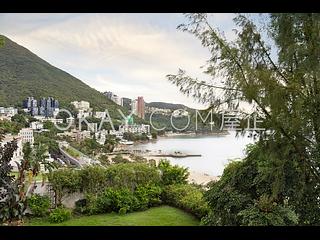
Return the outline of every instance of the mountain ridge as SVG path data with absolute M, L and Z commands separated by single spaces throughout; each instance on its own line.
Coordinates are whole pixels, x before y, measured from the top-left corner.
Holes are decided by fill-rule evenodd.
M 103 110 L 107 109 L 115 112 L 117 108 L 123 109 L 108 99 L 102 93 L 86 84 L 84 82 L 68 73 L 52 65 L 26 48 L 11 40 L 4 35 L 0 35 L 4 44 L 0 48 L 0 106 L 21 106 L 24 99 L 31 96 L 38 98 L 51 96 L 59 100 L 62 106 L 66 106 L 70 104 L 71 101 L 78 101 L 82 100 L 87 101 L 93 106 L 95 110 Z
M 178 109 L 195 110 L 193 109 L 188 107 L 182 104 L 177 104 L 164 102 L 160 102 L 156 101 L 158 102 L 152 102 L 146 103 L 147 108 L 148 107 L 152 107 L 164 109 L 176 110 Z

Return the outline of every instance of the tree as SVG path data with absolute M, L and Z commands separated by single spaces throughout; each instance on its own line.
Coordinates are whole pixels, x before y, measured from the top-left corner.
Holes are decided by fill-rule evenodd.
M 104 151 L 108 153 L 109 152 L 113 152 L 116 146 L 119 142 L 119 140 L 113 135 L 107 135 L 106 138 L 104 145 Z
M 226 105 L 232 105 L 237 109 L 243 101 L 252 104 L 253 109 L 263 120 L 262 126 L 270 131 L 253 132 L 258 136 L 263 147 L 258 149 L 267 157 L 265 163 L 270 166 L 264 169 L 272 180 L 271 184 L 272 188 L 268 194 L 276 203 L 281 204 L 286 200 L 296 213 L 300 215 L 299 224 L 319 224 L 319 196 L 318 185 L 320 178 L 320 122 L 318 118 L 320 110 L 320 62 L 319 58 L 320 48 L 320 14 L 278 14 L 260 15 L 266 24 L 260 26 L 248 16 L 239 14 L 233 19 L 238 28 L 235 34 L 235 40 L 229 42 L 219 30 L 212 25 L 207 14 L 186 14 L 188 23 L 182 24 L 177 28 L 195 35 L 210 52 L 211 56 L 207 63 L 205 73 L 212 77 L 212 82 L 202 81 L 188 76 L 185 70 L 179 70 L 178 74 L 166 76 L 172 83 L 179 87 L 181 91 L 203 103 L 209 103 L 211 109 L 219 111 Z M 293 165 L 295 170 L 289 178 L 280 172 L 286 171 L 285 166 L 288 162 Z M 262 196 L 255 196 L 256 202 Z M 272 154 L 271 149 L 276 151 Z M 305 199 L 310 200 L 307 204 Z
M 0 144 L 0 199 L 1 199 L 0 204 L 0 223 L 8 222 L 10 223 L 19 217 L 21 207 L 16 200 L 18 195 L 18 193 L 14 178 L 11 173 L 13 168 L 10 164 L 10 162 L 14 154 L 14 152 L 17 148 L 17 141 L 13 141 L 8 143 L 3 146 Z M 3 137 L 3 133 L 0 131 L 0 143 L 2 142 Z
M 0 187 L 1 191 L 0 196 L 1 200 L 0 207 L 0 222 L 7 222 L 10 224 L 21 221 L 27 206 L 27 191 L 29 186 L 40 171 L 40 164 L 44 164 L 45 168 L 51 171 L 52 165 L 45 160 L 45 154 L 46 150 L 43 145 L 36 145 L 33 149 L 28 142 L 24 146 L 23 150 L 24 156 L 20 163 L 16 162 L 18 169 L 18 175 L 15 179 L 12 175 L 13 167 L 9 164 L 17 147 L 16 139 L 14 141 L 7 143 L 4 147 L 0 147 L 0 165 L 1 171 Z M 35 189 L 33 188 L 31 192 Z M 0 140 L 2 140 L 1 136 Z
M 12 121 L 20 125 L 22 128 L 27 127 L 28 127 L 29 124 L 24 114 L 17 114 L 11 117 L 11 121 Z
M 172 166 L 168 160 L 160 160 L 159 165 L 158 163 L 158 168 L 161 172 L 161 176 L 162 182 L 164 185 L 177 184 L 186 184 L 189 174 L 188 169 L 183 167 L 180 167 L 177 165 Z

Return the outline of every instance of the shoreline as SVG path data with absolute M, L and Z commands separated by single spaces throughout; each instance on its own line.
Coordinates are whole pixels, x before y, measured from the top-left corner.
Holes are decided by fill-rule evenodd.
M 216 176 L 208 174 L 208 173 L 196 171 L 188 169 L 189 174 L 188 181 L 189 183 L 193 183 L 201 185 L 205 185 L 210 182 L 213 181 L 218 181 L 220 178 L 220 176 Z M 165 158 L 160 157 L 142 156 L 147 161 L 154 160 L 158 166 L 160 160 Z M 129 155 L 124 155 L 123 153 L 122 157 L 128 160 L 133 162 Z M 110 158 L 112 158 L 116 156 L 118 154 L 113 154 L 115 155 L 109 155 Z
M 210 175 L 210 174 L 203 172 L 196 171 L 188 169 L 189 175 L 188 179 L 189 183 L 194 183 L 202 185 L 204 185 L 210 182 L 211 181 L 217 181 L 221 178 L 218 176 Z M 150 159 L 155 160 L 157 165 L 158 165 L 159 161 L 164 158 L 148 157 L 143 157 L 145 158 L 149 161 Z
M 173 133 L 165 134 L 157 137 L 161 138 L 165 138 L 179 136 L 225 136 L 231 134 L 227 131 L 222 131 L 220 132 L 212 132 L 198 133 L 194 132 L 188 133 Z
M 173 133 L 160 136 L 159 135 L 157 139 L 154 139 L 146 141 L 138 141 L 134 142 L 132 146 L 137 146 L 143 144 L 145 144 L 151 142 L 155 142 L 160 139 L 164 139 L 169 138 L 184 136 L 188 137 L 215 136 L 226 136 L 231 134 L 227 131 L 223 131 L 221 132 L 197 133 L 194 132 L 190 133 Z M 210 182 L 213 181 L 218 181 L 220 178 L 220 176 L 215 176 L 205 172 L 193 171 L 195 170 L 188 169 L 189 174 L 188 181 L 189 183 L 193 183 L 201 185 L 205 185 Z M 165 157 L 150 156 L 143 154 L 138 154 L 138 156 L 140 156 L 144 158 L 148 161 L 152 159 L 156 161 L 157 165 L 161 159 L 168 159 Z M 128 154 L 122 154 L 123 157 L 129 160 L 131 160 Z M 125 150 L 127 149 L 127 146 L 122 146 L 122 149 Z M 114 155 L 110 155 L 110 157 L 113 157 L 118 154 L 115 153 Z

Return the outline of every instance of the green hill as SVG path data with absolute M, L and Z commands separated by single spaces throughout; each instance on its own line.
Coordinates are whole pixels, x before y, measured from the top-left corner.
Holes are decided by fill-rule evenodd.
M 190 108 L 189 108 L 182 104 L 177 104 L 161 102 L 149 102 L 151 103 L 146 103 L 146 106 L 151 107 L 153 107 L 163 109 L 177 110 L 178 109 L 184 109 L 188 111 L 195 110 Z
M 51 65 L 27 49 L 21 46 L 4 36 L 0 36 L 4 41 L 3 45 L 0 49 L 0 106 L 21 106 L 23 101 L 26 97 L 31 96 L 38 98 L 51 96 L 59 100 L 61 106 L 65 106 L 69 105 L 71 101 L 81 101 L 79 100 L 89 101 L 95 110 L 103 110 L 107 108 L 111 114 L 117 116 L 116 111 L 117 108 L 121 108 L 123 112 L 127 112 L 123 108 L 117 105 L 105 97 L 103 94 L 87 85 L 80 80 L 65 72 Z

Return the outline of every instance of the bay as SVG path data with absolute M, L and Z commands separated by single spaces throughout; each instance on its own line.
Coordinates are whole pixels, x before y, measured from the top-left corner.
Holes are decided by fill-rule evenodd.
M 162 153 L 168 153 L 181 152 L 187 154 L 201 154 L 201 157 L 194 157 L 178 158 L 166 157 L 172 164 L 176 164 L 180 166 L 188 167 L 189 170 L 208 174 L 214 176 L 218 176 L 222 175 L 224 167 L 231 160 L 242 158 L 245 156 L 245 151 L 246 145 L 254 142 L 253 138 L 248 138 L 248 136 L 236 136 L 235 132 L 230 132 L 230 135 L 190 135 L 166 137 L 161 137 L 157 140 L 152 142 L 136 144 L 128 147 L 131 150 L 140 150 L 144 151 L 149 150 L 153 152 L 161 150 Z

